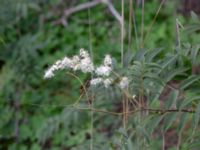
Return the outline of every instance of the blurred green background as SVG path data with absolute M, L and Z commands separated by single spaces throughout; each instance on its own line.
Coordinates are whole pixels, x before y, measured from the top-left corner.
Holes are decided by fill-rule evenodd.
M 71 109 L 66 106 L 76 101 L 80 94 L 80 83 L 63 72 L 57 73 L 56 77 L 50 80 L 43 80 L 44 71 L 57 60 L 67 55 L 72 55 L 77 53 L 81 47 L 89 50 L 92 45 L 92 52 L 95 62 L 100 62 L 105 54 L 109 53 L 118 60 L 120 60 L 120 24 L 110 12 L 105 4 L 99 4 L 94 7 L 77 12 L 67 17 L 65 26 L 60 22 L 63 15 L 64 10 L 89 1 L 83 0 L 1 0 L 0 3 L 0 149 L 5 150 L 38 150 L 42 149 L 61 150 L 75 150 L 88 149 L 90 138 L 89 132 L 90 128 L 90 119 L 88 113 Z M 166 51 L 172 51 L 173 45 L 176 44 L 176 18 L 184 26 L 193 22 L 190 13 L 191 9 L 198 14 L 200 9 L 200 5 L 194 4 L 189 7 L 186 1 L 176 1 L 170 0 L 165 3 L 158 16 L 147 39 L 145 40 L 144 47 L 150 49 L 159 47 L 163 47 Z M 110 141 L 114 139 L 115 130 L 120 119 L 103 115 L 95 116 L 95 143 L 98 149 L 105 149 L 110 145 Z M 141 5 L 139 0 L 134 1 L 135 21 L 137 33 L 132 27 L 131 36 L 132 38 L 131 51 L 135 52 L 138 48 L 141 35 Z M 161 2 L 160 0 L 149 0 L 145 2 L 144 29 L 144 33 L 146 33 Z M 180 32 L 181 42 L 199 44 L 200 35 L 198 33 L 189 34 L 184 28 L 180 28 Z M 125 19 L 126 37 L 128 34 L 128 28 L 129 2 L 125 0 Z M 113 5 L 120 14 L 121 11 L 121 5 L 120 1 L 112 0 Z M 125 51 L 128 51 L 128 38 L 125 38 Z M 80 75 L 83 81 L 87 80 L 87 75 Z M 157 150 L 159 146 L 159 142 L 154 144 Z

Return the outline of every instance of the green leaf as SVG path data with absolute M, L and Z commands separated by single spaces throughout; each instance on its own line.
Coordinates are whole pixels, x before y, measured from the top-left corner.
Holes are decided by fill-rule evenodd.
M 31 147 L 31 150 L 41 150 L 40 146 L 38 144 L 34 143 Z
M 194 142 L 188 147 L 192 150 L 198 150 L 200 146 L 200 142 L 198 141 Z
M 188 87 L 196 81 L 200 79 L 200 75 L 193 75 L 191 76 L 183 81 L 182 81 L 180 85 L 180 89 L 183 90 Z
M 199 30 L 200 30 L 200 23 L 199 22 L 197 23 L 193 23 L 193 24 L 186 27 L 186 31 L 189 33 L 195 32 Z
M 150 143 L 150 139 L 148 133 L 145 129 L 144 127 L 138 126 L 137 127 L 137 128 L 142 135 L 146 140 L 149 144 Z
M 127 143 L 127 148 L 126 146 L 127 150 L 133 150 L 133 146 L 130 138 L 128 138 Z
M 161 65 L 162 69 L 161 71 L 165 70 L 165 68 L 166 68 L 177 59 L 177 55 L 173 55 L 175 56 L 165 58 Z
M 166 114 L 164 118 L 164 122 L 163 131 L 166 132 L 171 126 L 175 120 L 177 116 L 178 113 L 177 112 L 174 112 Z
M 147 127 L 146 128 L 148 133 L 151 135 L 155 129 L 159 124 L 160 122 L 163 118 L 162 114 L 161 116 L 153 116 L 155 117 L 151 118 L 151 120 L 149 120 L 148 124 L 147 122 Z
M 178 75 L 186 75 L 183 73 L 189 69 L 187 68 L 178 68 L 174 69 L 170 71 L 167 73 L 165 79 L 166 77 L 165 81 L 167 82 L 171 80 Z
M 5 42 L 4 39 L 0 36 L 0 43 L 4 44 L 5 46 Z
M 124 60 L 123 65 L 126 67 L 130 64 L 133 59 L 133 54 L 130 50 L 128 51 L 124 54 L 124 57 L 123 62 Z
M 154 49 L 148 52 L 146 56 L 146 62 L 152 62 L 155 57 L 160 53 L 161 53 L 163 49 L 161 48 L 157 48 L 155 49 Z
M 152 80 L 152 83 L 156 83 L 163 86 L 165 85 L 163 81 L 155 74 L 151 73 L 148 73 L 144 75 L 145 78 L 149 78 L 147 79 L 151 82 Z
M 182 114 L 179 120 L 180 121 L 177 129 L 178 133 L 180 133 L 180 132 L 184 127 L 188 117 L 188 113 L 180 113 Z
M 170 109 L 175 103 L 176 105 L 176 101 L 178 97 L 179 93 L 179 91 L 174 89 L 173 92 L 172 90 L 167 100 L 165 107 L 166 109 Z
M 120 128 L 118 131 L 118 133 L 119 133 L 125 137 L 126 138 L 128 138 L 128 135 L 125 129 L 124 128 Z
M 194 65 L 196 62 L 196 58 L 197 60 L 198 53 L 200 49 L 200 45 L 195 46 L 197 47 L 192 48 L 191 53 L 192 64 Z
M 135 55 L 134 60 L 139 61 L 143 60 L 144 59 L 144 55 L 147 53 L 147 49 L 140 49 Z
M 192 97 L 186 98 L 183 100 L 182 101 L 179 107 L 178 105 L 178 107 L 180 110 L 183 109 L 194 101 L 199 100 L 200 100 L 200 96 L 195 96 L 197 97 L 190 98 Z
M 197 14 L 193 11 L 191 11 L 191 16 L 193 20 L 193 21 L 198 22 L 199 22 L 199 18 Z
M 33 136 L 32 130 L 31 130 L 29 126 L 25 125 L 21 125 L 20 128 L 20 132 L 21 134 L 20 135 L 21 139 L 25 140 Z
M 194 115 L 194 127 L 196 128 L 198 125 L 200 118 L 200 103 L 199 103 L 196 109 L 196 111 Z
M 149 71 L 150 70 L 159 70 L 163 68 L 159 65 L 160 64 L 155 63 L 145 63 L 145 64 Z

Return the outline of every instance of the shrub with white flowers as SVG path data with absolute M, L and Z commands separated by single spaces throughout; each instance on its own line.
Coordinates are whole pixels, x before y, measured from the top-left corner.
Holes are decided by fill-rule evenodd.
M 78 71 L 79 70 L 83 72 L 84 73 L 90 73 L 94 75 L 96 77 L 90 80 L 90 85 L 95 86 L 101 84 L 103 84 L 105 88 L 107 88 L 112 84 L 114 80 L 111 76 L 112 70 L 113 72 L 112 64 L 112 60 L 111 56 L 107 54 L 104 59 L 103 64 L 99 65 L 101 66 L 95 67 L 90 56 L 88 52 L 82 48 L 81 48 L 79 52 L 79 55 L 74 55 L 73 57 L 69 58 L 70 57 L 65 57 L 62 59 L 57 61 L 49 68 L 45 71 L 45 73 L 44 78 L 46 79 L 54 77 L 55 73 L 55 71 L 60 70 L 66 69 L 70 69 L 74 71 Z M 127 88 L 129 83 L 129 81 L 127 77 L 122 77 L 119 81 L 119 83 L 118 84 L 121 89 Z

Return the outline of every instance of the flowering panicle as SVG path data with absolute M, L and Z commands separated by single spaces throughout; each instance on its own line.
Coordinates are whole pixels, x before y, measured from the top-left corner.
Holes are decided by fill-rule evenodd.
M 85 73 L 91 72 L 90 73 L 94 71 L 94 66 L 88 52 L 83 49 L 80 49 L 80 53 L 78 57 L 78 55 L 76 55 L 71 58 L 65 57 L 61 60 L 55 61 L 57 62 L 53 64 L 45 73 L 44 78 L 50 78 L 54 76 L 54 73 L 56 70 L 69 69 L 67 68 L 72 69 L 75 71 L 80 70 Z
M 47 79 L 45 78 L 50 78 L 54 76 L 54 73 L 56 70 L 63 69 L 70 66 L 71 64 L 71 60 L 67 57 L 65 57 L 61 60 L 59 60 L 54 63 L 50 68 L 45 71 L 45 72 L 44 78 Z
M 58 70 L 68 69 L 72 69 L 73 71 L 77 71 L 79 70 L 83 72 L 84 73 L 95 73 L 93 74 L 97 77 L 90 81 L 90 85 L 96 86 L 97 85 L 102 84 L 107 88 L 112 84 L 114 80 L 110 76 L 112 69 L 112 60 L 110 55 L 105 55 L 103 62 L 103 64 L 102 64 L 96 68 L 94 66 L 91 58 L 88 52 L 83 49 L 80 49 L 79 54 L 80 55 L 74 55 L 73 57 L 69 58 L 70 57 L 65 57 L 62 59 L 57 61 L 48 69 L 45 72 L 44 78 L 51 78 L 54 76 L 54 72 Z M 118 85 L 121 89 L 124 89 L 128 87 L 129 83 L 129 79 L 126 77 L 122 77 L 119 82 Z

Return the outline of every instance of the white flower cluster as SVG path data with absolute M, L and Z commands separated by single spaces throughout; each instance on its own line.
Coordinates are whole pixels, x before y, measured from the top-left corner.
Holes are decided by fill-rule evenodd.
M 51 78 L 54 76 L 54 72 L 58 70 L 69 69 L 71 69 L 75 71 L 79 70 L 83 72 L 84 73 L 95 73 L 93 74 L 97 77 L 90 81 L 90 85 L 97 85 L 102 84 L 107 88 L 112 84 L 114 80 L 110 76 L 112 69 L 112 60 L 110 55 L 106 55 L 103 61 L 103 64 L 96 68 L 96 70 L 94 66 L 90 56 L 88 52 L 83 49 L 80 49 L 79 55 L 76 55 L 70 58 L 69 57 L 65 57 L 62 59 L 55 62 L 50 68 L 46 70 L 44 77 L 45 79 L 47 78 Z M 121 89 L 124 89 L 128 87 L 129 83 L 129 79 L 126 77 L 122 77 L 119 82 L 118 85 Z
M 113 79 L 109 77 L 112 70 L 112 60 L 110 56 L 111 55 L 106 55 L 104 59 L 103 64 L 96 68 L 95 73 L 98 77 L 91 80 L 90 83 L 92 85 L 97 85 L 103 83 L 106 88 L 107 88 L 113 83 Z
M 106 78 L 98 77 L 93 79 L 90 81 L 91 86 L 92 85 L 96 85 L 104 83 L 102 84 L 107 88 L 113 83 L 113 79 L 111 78 Z
M 90 73 L 94 71 L 94 66 L 92 62 L 88 52 L 83 49 L 80 49 L 80 54 L 78 55 L 73 56 L 72 58 L 64 57 L 63 59 L 56 61 L 56 63 L 52 65 L 49 69 L 47 69 L 45 73 L 44 78 L 50 78 L 54 76 L 54 72 L 57 70 L 67 69 L 69 68 L 74 70 L 75 71 L 80 70 L 85 73 L 91 72 Z
M 122 77 L 118 85 L 119 85 L 120 88 L 123 89 L 127 88 L 129 85 L 129 81 L 128 77 Z
M 96 67 L 95 73 L 99 76 L 109 76 L 112 70 L 111 66 L 112 64 L 112 60 L 110 56 L 111 55 L 106 55 L 104 59 L 104 61 L 103 65 L 102 65 L 97 68 Z

